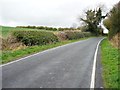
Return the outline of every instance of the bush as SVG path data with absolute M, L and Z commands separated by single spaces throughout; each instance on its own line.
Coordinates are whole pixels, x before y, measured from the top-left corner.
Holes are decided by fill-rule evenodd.
M 1 50 L 5 50 L 3 51 L 10 50 L 16 50 L 21 49 L 27 47 L 22 43 L 17 41 L 15 37 L 11 36 L 7 37 L 9 38 L 0 38 L 1 42 L 2 40 L 1 46 Z
M 57 31 L 57 28 L 50 27 L 44 26 L 17 26 L 17 28 L 24 28 L 35 29 L 39 29 L 42 30 L 40 29 L 44 30 L 53 31 Z
M 89 32 L 81 32 L 83 33 L 85 37 L 89 37 L 93 35 Z
M 18 41 L 22 42 L 26 45 L 28 46 L 39 45 L 45 45 L 46 44 L 58 42 L 58 40 L 57 36 L 56 36 L 52 33 L 51 32 L 37 31 L 14 31 L 13 34 L 17 39 Z
M 91 33 L 87 32 L 78 32 L 69 31 L 65 32 L 67 36 L 68 39 L 70 40 L 82 38 L 91 36 Z
M 111 26 L 112 26 L 111 22 L 109 18 L 108 18 L 104 20 L 103 23 L 108 30 L 110 30 Z
M 56 35 L 60 41 L 68 40 L 67 34 L 64 32 L 63 31 L 54 33 Z
M 107 28 L 108 27 L 109 28 L 109 39 L 112 39 L 114 35 L 115 36 L 118 33 L 120 32 L 120 0 L 119 3 L 115 5 L 112 9 L 108 18 L 108 20 L 105 23 L 107 23 L 105 24 Z M 107 25 L 106 24 L 107 24 Z

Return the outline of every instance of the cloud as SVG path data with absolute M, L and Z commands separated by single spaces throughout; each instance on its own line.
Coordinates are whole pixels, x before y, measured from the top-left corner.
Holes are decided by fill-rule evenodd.
M 70 27 L 73 23 L 77 23 L 77 17 L 81 14 L 82 14 L 85 9 L 89 8 L 93 8 L 100 3 L 103 3 L 109 8 L 113 7 L 111 6 L 113 5 L 119 1 L 120 0 L 109 0 L 109 2 L 105 0 L 98 1 L 98 0 L 64 0 L 2 0 L 0 1 L 0 5 L 2 8 L 2 14 L 0 16 L 1 17 L 0 20 L 3 26 L 4 25 L 14 26 L 19 25 L 43 25 L 47 26 L 64 27 Z

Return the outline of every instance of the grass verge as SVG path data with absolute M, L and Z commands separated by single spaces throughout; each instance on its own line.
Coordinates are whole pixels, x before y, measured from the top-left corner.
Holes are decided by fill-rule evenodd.
M 102 60 L 103 73 L 102 77 L 103 75 L 104 87 L 107 88 L 118 88 L 119 80 L 118 67 L 119 63 L 118 60 L 119 54 L 118 49 L 113 47 L 108 40 L 109 39 L 106 39 L 102 41 L 101 46 L 101 52 L 102 58 L 101 56 Z
M 12 51 L 2 52 L 2 64 L 4 64 L 15 60 L 29 55 L 39 52 L 52 48 L 63 45 L 74 42 L 81 40 L 87 39 L 89 38 L 80 38 L 82 39 L 74 40 L 70 40 L 54 43 L 56 44 L 51 44 L 40 46 L 35 46 L 27 47 L 27 48 L 15 51 Z

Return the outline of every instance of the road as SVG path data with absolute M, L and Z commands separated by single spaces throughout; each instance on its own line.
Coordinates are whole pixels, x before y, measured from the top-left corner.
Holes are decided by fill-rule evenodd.
M 3 66 L 2 69 L 2 87 L 5 88 L 90 88 L 91 78 L 92 71 L 93 65 L 94 56 L 97 44 L 102 38 L 103 37 L 98 37 L 100 38 L 92 38 L 85 40 L 84 40 L 59 47 L 55 49 L 51 49 L 40 53 L 30 57 L 26 58 L 23 59 L 17 62 Z

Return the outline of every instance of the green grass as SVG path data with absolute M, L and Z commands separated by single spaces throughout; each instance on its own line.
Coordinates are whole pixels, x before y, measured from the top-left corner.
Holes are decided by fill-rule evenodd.
M 81 38 L 83 39 L 74 40 L 70 40 L 59 42 L 58 42 L 55 44 L 51 44 L 40 46 L 35 46 L 27 47 L 27 48 L 15 51 L 10 51 L 2 52 L 2 64 L 4 64 L 17 59 L 24 57 L 28 55 L 29 55 L 42 51 L 55 47 L 63 45 L 74 42 L 85 39 L 88 39 L 86 38 Z
M 0 26 L 1 29 L 0 30 L 1 34 L 2 32 L 2 37 L 5 38 L 9 37 L 7 36 L 10 35 L 11 32 L 14 31 L 18 30 L 25 31 L 27 30 L 32 31 L 42 31 L 51 32 L 53 31 L 48 31 L 41 29 L 42 30 L 34 29 L 22 28 L 11 27 L 5 26 Z
M 106 39 L 102 41 L 101 46 L 102 61 L 103 70 L 103 74 L 102 77 L 103 75 L 104 87 L 107 88 L 118 88 L 118 83 L 119 79 L 118 75 L 119 77 L 118 70 L 118 64 L 119 66 L 118 62 L 119 52 L 118 54 L 118 49 L 113 47 L 108 40 L 109 39 Z

